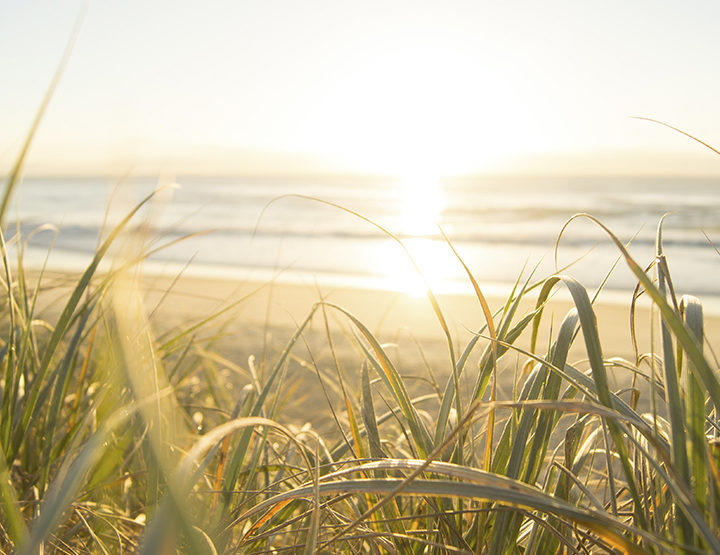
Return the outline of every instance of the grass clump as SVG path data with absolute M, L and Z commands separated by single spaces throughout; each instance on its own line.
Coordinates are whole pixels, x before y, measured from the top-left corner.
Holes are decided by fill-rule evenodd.
M 590 216 L 585 216 L 603 229 L 639 282 L 630 304 L 631 314 L 641 293 L 651 299 L 658 318 L 643 331 L 633 322 L 628 334 L 659 333 L 650 351 L 629 360 L 606 358 L 588 290 L 571 277 L 556 275 L 536 283 L 518 282 L 506 302 L 494 313 L 467 266 L 485 324 L 458 350 L 437 298 L 428 293 L 449 351 L 445 364 L 419 388 L 399 367 L 397 354 L 346 308 L 320 300 L 273 357 L 260 362 L 233 360 L 213 331 L 202 342 L 198 335 L 220 320 L 223 310 L 200 322 L 170 327 L 145 307 L 137 269 L 149 250 L 141 248 L 101 275 L 100 262 L 122 237 L 148 197 L 105 237 L 84 274 L 56 289 L 61 306 L 52 312 L 43 296 L 53 295 L 52 277 L 42 270 L 29 277 L 19 236 L 2 249 L 2 307 L 0 456 L 0 550 L 21 552 L 185 552 L 532 553 L 569 552 L 694 553 L 719 552 L 720 484 L 717 417 L 720 401 L 717 362 L 707 350 L 701 301 L 675 292 L 663 253 L 661 223 L 652 268 L 638 265 L 617 237 Z M 296 381 L 289 375 L 300 363 L 314 373 L 326 398 L 329 428 L 323 431 L 288 420 L 283 409 Z M 539 347 L 539 333 L 557 288 L 566 288 L 575 305 L 553 331 L 547 349 Z M 311 322 L 321 323 L 326 358 L 311 347 Z M 513 394 L 504 399 L 497 383 L 513 372 Z M 628 375 L 627 386 L 615 387 L 609 370 Z M 338 357 L 339 342 L 352 343 L 355 355 Z

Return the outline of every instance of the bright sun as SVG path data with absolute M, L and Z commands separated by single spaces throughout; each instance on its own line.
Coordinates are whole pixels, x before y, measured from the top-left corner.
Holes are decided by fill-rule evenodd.
M 437 240 L 438 230 L 437 224 L 445 204 L 439 178 L 424 174 L 404 178 L 401 183 L 399 219 L 397 229 L 401 238 L 428 284 L 434 290 L 438 289 L 451 273 L 448 264 L 448 250 L 444 242 Z M 400 252 L 396 244 L 388 243 L 383 246 L 379 257 L 383 263 L 388 288 L 414 296 L 422 296 L 426 291 L 426 285 L 407 256 Z

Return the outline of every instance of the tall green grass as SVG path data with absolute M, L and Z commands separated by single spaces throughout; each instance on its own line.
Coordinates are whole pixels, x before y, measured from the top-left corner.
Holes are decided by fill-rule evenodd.
M 657 317 L 654 322 L 633 322 L 628 335 L 657 335 L 650 351 L 622 361 L 603 349 L 592 298 L 580 283 L 566 275 L 518 282 L 506 302 L 493 311 L 466 265 L 484 324 L 460 350 L 443 314 L 441 300 L 427 290 L 448 353 L 446 362 L 432 372 L 446 381 L 421 392 L 399 366 L 397 353 L 346 308 L 320 300 L 287 338 L 286 346 L 262 364 L 231 359 L 232 351 L 197 342 L 196 335 L 226 316 L 223 311 L 172 329 L 145 307 L 138 271 L 149 250 L 141 241 L 109 270 L 99 273 L 100 264 L 116 243 L 125 241 L 149 196 L 107 234 L 84 273 L 60 288 L 61 308 L 46 310 L 52 281 L 42 268 L 30 275 L 24 264 L 24 242 L 16 235 L 9 246 L 2 240 L 2 312 L 0 438 L 0 547 L 4 552 L 183 552 L 538 553 L 565 552 L 696 553 L 719 552 L 720 484 L 717 416 L 720 400 L 717 361 L 707 349 L 701 301 L 675 291 L 662 248 L 662 221 L 651 266 L 643 269 L 614 234 L 591 216 L 578 215 L 603 229 L 637 279 L 639 288 L 627 301 L 631 314 L 640 292 L 651 298 Z M 315 373 L 328 401 L 324 410 L 333 427 L 322 432 L 289 420 L 282 409 L 295 380 L 287 377 L 300 360 Z M 566 289 L 575 305 L 554 330 L 547 348 L 541 347 L 538 335 L 558 289 Z M 320 322 L 331 357 L 322 363 L 305 341 L 312 321 Z M 628 375 L 629 390 L 615 390 L 609 370 Z M 512 395 L 503 397 L 496 380 L 516 375 Z M 334 347 L 341 341 L 355 345 L 356 357 L 338 357 Z M 583 355 L 577 360 L 570 350 L 577 342 Z

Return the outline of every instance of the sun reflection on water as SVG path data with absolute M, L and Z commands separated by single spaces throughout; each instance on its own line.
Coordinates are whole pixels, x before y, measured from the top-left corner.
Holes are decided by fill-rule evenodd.
M 452 257 L 443 241 L 438 239 L 439 234 L 437 223 L 443 210 L 444 200 L 439 180 L 431 176 L 421 175 L 405 178 L 401 183 L 401 201 L 398 226 L 399 235 L 421 272 L 429 286 L 437 291 L 452 274 Z M 404 252 L 396 244 L 386 243 L 379 255 L 386 277 L 387 288 L 413 296 L 423 296 L 426 291 L 426 284 Z
M 443 197 L 439 180 L 431 176 L 423 175 L 406 177 L 401 183 L 402 191 L 400 211 L 401 219 L 400 232 L 402 236 L 422 237 L 437 234 L 437 223 L 443 208 Z
M 430 288 L 436 292 L 442 290 L 448 279 L 452 278 L 453 259 L 449 250 L 443 242 L 421 237 L 415 237 L 403 241 L 413 259 L 417 265 Z M 426 292 L 426 283 L 419 274 L 406 254 L 393 242 L 385 242 L 381 248 L 378 258 L 384 269 L 386 289 L 401 292 L 414 297 L 422 297 Z

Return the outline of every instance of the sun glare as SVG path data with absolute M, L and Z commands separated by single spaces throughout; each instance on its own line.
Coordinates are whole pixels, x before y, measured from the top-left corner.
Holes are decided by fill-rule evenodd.
M 400 232 L 402 236 L 421 237 L 436 234 L 437 230 L 436 224 L 443 209 L 443 200 L 439 180 L 432 176 L 418 175 L 405 178 L 401 183 L 401 204 L 400 209 L 401 219 Z
M 383 245 L 379 254 L 380 261 L 385 271 L 385 286 L 388 290 L 397 291 L 415 297 L 420 297 L 425 294 L 428 286 L 435 292 L 442 290 L 444 284 L 451 276 L 449 254 L 446 247 L 442 242 L 420 237 L 405 239 L 404 243 L 423 276 L 419 275 L 408 256 L 400 250 L 397 244 L 388 242 Z
M 439 179 L 427 173 L 405 177 L 400 184 L 400 202 L 396 229 L 425 280 L 420 276 L 410 260 L 404 253 L 399 252 L 397 245 L 388 243 L 383 246 L 379 257 L 385 269 L 387 288 L 413 296 L 422 296 L 426 291 L 426 282 L 433 290 L 437 290 L 450 275 L 447 250 L 443 242 L 436 239 L 438 232 L 437 224 L 443 209 L 444 201 Z

